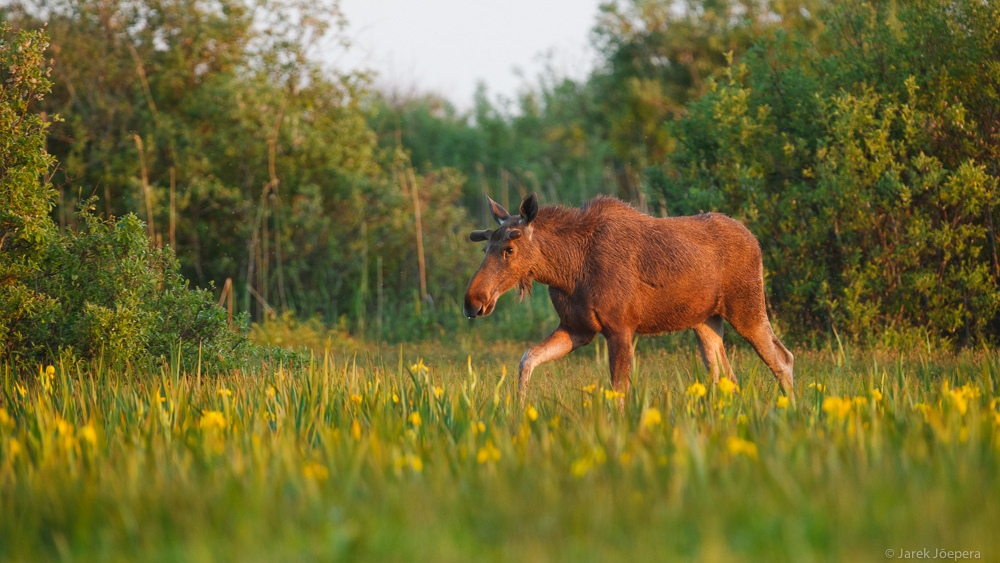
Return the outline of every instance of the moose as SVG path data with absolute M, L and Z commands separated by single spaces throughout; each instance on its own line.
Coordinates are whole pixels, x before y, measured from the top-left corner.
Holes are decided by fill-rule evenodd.
M 520 362 L 518 388 L 523 402 L 532 372 L 538 365 L 561 357 L 593 340 L 598 332 L 606 337 L 612 387 L 625 393 L 630 386 L 633 335 L 671 332 L 691 328 L 697 335 L 700 355 L 713 380 L 717 382 L 720 372 L 735 382 L 723 342 L 723 320 L 750 343 L 789 396 L 793 396 L 793 356 L 774 334 L 766 312 L 761 251 L 757 239 L 743 224 L 718 212 L 684 217 L 654 218 L 613 197 L 597 196 L 578 209 L 559 206 L 540 206 L 534 192 L 523 198 L 517 215 L 512 216 L 499 204 L 487 197 L 492 216 L 498 224 L 498 229 L 472 231 L 469 240 L 486 243 L 484 261 L 469 282 L 464 298 L 464 314 L 471 319 L 491 314 L 500 296 L 517 285 L 521 297 L 530 292 L 534 280 L 548 286 L 550 298 L 561 323 L 545 340 L 525 352 Z

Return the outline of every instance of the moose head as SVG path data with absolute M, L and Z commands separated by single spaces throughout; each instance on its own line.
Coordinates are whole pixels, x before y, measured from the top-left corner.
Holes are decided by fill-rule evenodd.
M 531 193 L 522 200 L 518 215 L 511 216 L 501 205 L 487 197 L 491 212 L 498 225 L 497 229 L 472 231 L 469 238 L 474 242 L 487 242 L 484 249 L 485 257 L 481 265 L 470 281 L 465 294 L 464 312 L 467 317 L 472 318 L 489 315 L 493 311 L 499 296 L 518 285 L 521 297 L 530 292 L 533 275 L 533 267 L 539 257 L 537 247 L 533 240 L 533 224 L 538 212 L 537 194 Z

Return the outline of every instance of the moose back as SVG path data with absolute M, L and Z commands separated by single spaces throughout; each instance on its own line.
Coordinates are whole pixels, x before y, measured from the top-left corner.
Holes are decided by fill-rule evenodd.
M 522 296 L 531 289 L 532 280 L 546 285 L 561 323 L 541 344 L 526 350 L 519 367 L 519 390 L 523 400 L 533 368 L 591 342 L 598 332 L 607 338 L 612 388 L 627 391 L 630 381 L 633 336 L 694 329 L 702 359 L 715 381 L 721 372 L 735 381 L 723 344 L 723 319 L 750 343 L 790 396 L 793 388 L 793 356 L 773 333 L 766 311 L 761 253 L 758 241 L 742 224 L 717 212 L 688 217 L 653 218 L 612 197 L 599 196 L 578 209 L 555 206 L 539 207 L 535 193 L 522 200 L 518 215 L 512 215 L 490 198 L 491 213 L 499 225 L 497 229 L 472 231 L 471 241 L 486 241 L 484 261 L 470 281 L 464 297 L 464 315 L 473 318 L 491 314 L 501 294 L 517 286 Z

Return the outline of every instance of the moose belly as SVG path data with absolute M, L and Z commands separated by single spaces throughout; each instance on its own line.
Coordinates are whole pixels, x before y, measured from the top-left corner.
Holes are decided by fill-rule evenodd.
M 636 332 L 640 334 L 654 334 L 672 332 L 689 328 L 702 323 L 711 316 L 719 313 L 720 302 L 719 295 L 711 286 L 704 287 L 680 287 L 647 293 L 635 302 L 633 311 L 637 320 Z

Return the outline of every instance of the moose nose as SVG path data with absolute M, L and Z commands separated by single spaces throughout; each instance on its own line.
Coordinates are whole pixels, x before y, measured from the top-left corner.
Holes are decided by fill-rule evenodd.
M 479 303 L 472 300 L 467 299 L 464 305 L 464 311 L 465 315 L 469 318 L 474 318 L 480 316 L 483 310 L 483 305 Z

